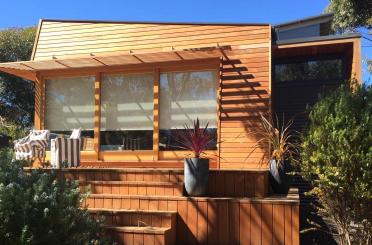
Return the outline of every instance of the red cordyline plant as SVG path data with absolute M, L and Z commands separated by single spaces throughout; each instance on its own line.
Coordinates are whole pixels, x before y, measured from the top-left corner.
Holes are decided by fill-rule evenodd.
M 212 141 L 214 140 L 214 136 L 208 132 L 208 122 L 205 127 L 200 127 L 200 122 L 198 118 L 195 121 L 194 119 L 191 127 L 187 124 L 184 125 L 184 131 L 177 130 L 176 141 L 180 144 L 179 148 L 192 151 L 195 158 L 199 158 L 204 152 Z

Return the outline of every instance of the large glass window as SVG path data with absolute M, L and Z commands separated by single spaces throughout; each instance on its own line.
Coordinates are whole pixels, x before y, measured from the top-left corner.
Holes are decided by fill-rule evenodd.
M 189 124 L 197 118 L 204 124 L 209 123 L 210 132 L 216 136 L 217 132 L 217 85 L 216 72 L 212 71 L 200 71 L 196 72 L 185 72 L 163 73 L 160 77 L 160 106 L 159 110 L 160 116 L 160 141 L 159 146 L 160 150 L 181 150 L 177 141 L 175 133 L 175 129 L 182 130 L 185 124 Z M 216 141 L 209 146 L 209 149 L 216 149 Z
M 72 129 L 82 128 L 83 144 L 83 150 L 93 150 L 93 144 L 94 112 L 94 84 L 95 78 L 91 76 L 81 77 L 65 78 L 46 80 L 45 97 L 46 100 L 45 105 L 45 128 L 51 130 L 52 133 L 67 135 L 71 133 Z
M 101 92 L 101 150 L 151 150 L 153 147 L 153 74 L 141 74 L 139 75 L 105 75 L 102 77 Z
M 272 92 L 273 104 L 274 113 L 285 123 L 289 120 L 293 119 L 293 123 L 291 129 L 301 133 L 308 123 L 308 108 L 314 105 L 319 99 L 319 94 L 325 95 L 339 86 L 345 81 L 346 77 L 345 65 L 342 56 L 333 56 L 321 56 L 309 58 L 298 57 L 288 58 L 285 60 L 275 60 L 275 73 Z
M 275 64 L 275 82 L 294 81 L 308 81 L 331 80 L 339 80 L 343 78 L 344 74 L 343 64 L 342 59 L 334 58 L 328 59 L 301 60 L 292 59 L 287 62 L 280 62 L 280 61 Z

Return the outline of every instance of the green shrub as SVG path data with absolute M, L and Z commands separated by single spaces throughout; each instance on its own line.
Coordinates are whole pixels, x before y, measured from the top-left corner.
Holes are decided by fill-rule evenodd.
M 318 196 L 320 204 L 319 213 L 331 219 L 335 225 L 341 244 L 371 244 L 372 225 L 372 91 L 371 86 L 354 84 L 342 86 L 316 104 L 312 109 L 309 116 L 310 123 L 308 129 L 303 138 L 301 158 L 301 174 L 313 183 L 314 188 L 312 192 Z
M 39 169 L 27 174 L 22 170 L 22 163 L 17 161 L 12 161 L 12 152 L 8 150 L 1 150 L 0 155 L 0 231 L 1 244 L 100 244 L 108 242 L 103 238 L 99 238 L 102 233 L 102 221 L 91 219 L 87 210 L 79 208 L 84 196 L 80 194 L 77 182 L 62 179 L 58 179 L 56 174 L 44 173 Z
M 29 130 L 18 124 L 10 121 L 0 116 L 0 134 L 2 134 L 10 137 L 12 139 L 9 141 L 15 141 L 13 140 L 19 139 L 26 136 L 27 135 Z

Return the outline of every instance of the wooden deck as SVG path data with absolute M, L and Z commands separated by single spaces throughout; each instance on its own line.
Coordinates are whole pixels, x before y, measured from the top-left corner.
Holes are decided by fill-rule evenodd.
M 80 180 L 82 191 L 89 184 L 92 193 L 85 202 L 83 206 L 89 209 L 94 218 L 98 214 L 106 216 L 107 232 L 120 244 L 244 244 L 299 244 L 299 199 L 296 191 L 287 195 L 270 195 L 268 184 L 268 172 L 263 170 L 210 170 L 208 197 L 187 197 L 183 189 L 183 169 L 147 168 L 90 168 L 86 167 L 56 170 L 62 178 L 75 179 Z
M 90 183 L 92 187 L 97 187 L 99 192 L 103 188 L 107 189 L 106 194 L 130 194 L 127 187 L 127 192 L 123 192 L 124 186 L 130 185 L 132 190 L 136 190 L 134 194 L 156 194 L 148 191 L 154 186 L 149 187 L 148 183 L 157 183 L 156 189 L 156 193 L 166 193 L 169 186 L 165 183 L 181 183 L 183 187 L 183 169 L 163 168 L 98 168 L 84 167 L 82 168 L 74 168 L 58 170 L 63 178 L 76 179 L 80 180 L 82 184 Z M 269 192 L 268 170 L 226 170 L 210 169 L 209 181 L 207 197 L 266 197 Z M 46 169 L 47 172 L 52 169 Z
M 88 168 L 168 168 L 179 169 L 183 168 L 184 164 L 182 160 L 154 160 L 128 161 L 130 160 L 124 161 L 113 161 L 93 160 L 83 160 L 81 163 L 81 167 Z M 215 161 L 210 161 L 210 168 L 213 168 L 211 169 L 217 168 L 217 162 Z

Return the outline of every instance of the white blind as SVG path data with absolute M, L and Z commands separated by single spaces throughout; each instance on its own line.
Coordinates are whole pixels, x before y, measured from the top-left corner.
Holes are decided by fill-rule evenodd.
M 45 96 L 46 100 L 45 117 L 45 128 L 53 131 L 69 131 L 75 128 L 81 128 L 85 130 L 93 130 L 94 126 L 94 77 L 88 76 L 90 77 L 80 77 L 66 78 L 46 80 L 46 91 Z
M 216 71 L 202 71 L 200 72 L 190 72 L 168 73 L 161 74 L 160 81 L 160 107 L 159 111 L 160 115 L 160 129 L 182 129 L 185 123 L 190 124 L 191 121 L 199 118 L 204 124 L 208 122 L 210 128 L 216 128 L 217 116 L 217 86 Z
M 102 77 L 101 92 L 101 130 L 104 131 L 129 130 L 153 130 L 153 78 L 152 74 L 141 74 L 139 75 L 105 75 Z

